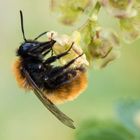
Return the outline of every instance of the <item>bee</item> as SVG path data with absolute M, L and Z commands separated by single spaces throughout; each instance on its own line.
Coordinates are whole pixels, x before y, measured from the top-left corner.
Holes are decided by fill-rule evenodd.
M 57 108 L 55 104 L 58 103 L 62 103 L 65 101 L 71 100 L 78 96 L 82 91 L 86 88 L 87 84 L 86 67 L 85 69 L 82 65 L 74 68 L 70 66 L 79 58 L 83 55 L 83 53 L 78 55 L 77 57 L 71 60 L 64 65 L 57 66 L 53 64 L 54 62 L 67 55 L 68 55 L 73 46 L 73 42 L 69 49 L 57 55 L 54 55 L 53 51 L 53 47 L 56 42 L 54 39 L 42 42 L 41 42 L 37 40 L 48 32 L 45 32 L 39 35 L 34 39 L 32 40 L 26 39 L 24 30 L 23 19 L 23 15 L 21 10 L 20 12 L 21 28 L 22 34 L 24 41 L 19 47 L 16 52 L 17 57 L 18 57 L 14 64 L 13 68 L 17 82 L 18 82 L 19 86 L 27 91 L 33 91 L 35 94 L 48 110 L 59 120 L 64 124 L 69 127 L 74 129 L 75 127 L 73 123 L 73 120 L 66 115 Z M 47 58 L 45 57 L 48 56 Z

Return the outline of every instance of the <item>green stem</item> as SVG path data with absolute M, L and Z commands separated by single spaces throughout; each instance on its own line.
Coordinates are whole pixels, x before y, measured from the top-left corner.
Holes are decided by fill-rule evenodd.
M 98 19 L 98 14 L 100 10 L 101 6 L 99 2 L 97 0 L 97 3 L 95 5 L 92 9 L 89 15 L 89 17 L 87 21 L 79 28 L 77 30 L 81 31 L 82 29 L 86 27 L 89 23 L 90 22 L 95 22 L 95 24 Z
M 91 11 L 89 15 L 90 19 L 93 20 L 97 20 L 99 11 L 100 11 L 101 6 L 99 2 L 97 2 Z

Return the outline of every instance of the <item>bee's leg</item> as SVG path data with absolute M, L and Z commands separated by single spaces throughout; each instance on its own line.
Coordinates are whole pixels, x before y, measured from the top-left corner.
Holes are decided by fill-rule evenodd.
M 54 52 L 52 47 L 51 50 L 51 56 L 53 56 Z M 52 39 L 54 34 L 55 33 L 51 33 L 51 40 L 54 40 Z
M 48 41 L 46 42 L 40 43 L 34 47 L 29 50 L 29 53 L 33 53 L 34 54 L 39 53 L 37 54 L 41 53 L 40 54 L 44 52 L 46 52 L 46 50 L 49 51 L 47 50 L 52 50 L 52 48 L 56 41 L 54 40 L 50 40 L 52 41 Z
M 51 51 L 53 51 L 51 49 L 46 51 L 42 54 L 43 56 L 44 57 Z
M 34 41 L 37 40 L 44 35 L 48 33 L 46 32 L 48 31 L 44 32 L 37 36 L 34 40 Z
M 71 47 L 66 51 L 58 55 L 49 57 L 48 59 L 44 61 L 44 64 L 49 64 L 54 62 L 58 59 L 59 59 L 64 56 L 67 55 L 73 46 L 74 43 L 72 43 Z
M 63 69 L 66 69 L 67 68 L 74 63 L 77 59 L 83 55 L 83 53 L 81 54 L 75 58 L 73 59 L 63 66 Z
M 77 59 L 83 55 L 83 52 L 82 54 L 73 59 L 63 66 L 61 67 L 60 68 L 59 72 L 58 72 L 53 76 L 56 77 L 65 70 L 73 64 Z M 77 68 L 74 69 L 77 70 L 79 68 L 75 69 Z
M 52 47 L 51 52 L 51 56 L 53 56 L 54 52 Z
M 63 66 L 51 68 L 53 69 L 49 70 L 51 71 L 47 73 L 45 77 L 47 79 L 53 78 L 51 79 L 55 78 L 65 72 L 69 66 L 73 64 L 76 60 L 77 59 L 83 55 L 82 53 L 81 55 L 80 55 L 77 57 L 73 59 Z M 46 65 L 46 67 L 47 67 L 47 66 Z M 76 69 L 75 68 L 75 70 L 76 70 Z

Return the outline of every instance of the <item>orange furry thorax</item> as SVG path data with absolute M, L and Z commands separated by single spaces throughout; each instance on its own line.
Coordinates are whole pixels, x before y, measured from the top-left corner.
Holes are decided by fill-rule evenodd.
M 49 89 L 43 90 L 43 92 L 44 96 L 45 96 L 49 99 L 54 103 L 60 104 L 61 103 L 66 102 L 64 101 L 69 101 L 74 99 L 78 96 L 86 89 L 87 85 L 87 76 L 86 72 L 82 72 L 81 71 L 77 72 L 77 75 L 75 79 L 69 83 L 65 84 L 64 85 L 59 87 L 59 88 L 52 90 L 47 90 Z M 21 72 L 22 67 L 21 60 L 22 59 L 17 59 L 15 63 L 14 64 L 13 70 L 17 81 L 20 88 L 22 88 L 26 90 L 27 91 L 32 90 L 32 88 L 29 84 L 26 78 L 26 77 L 23 76 Z

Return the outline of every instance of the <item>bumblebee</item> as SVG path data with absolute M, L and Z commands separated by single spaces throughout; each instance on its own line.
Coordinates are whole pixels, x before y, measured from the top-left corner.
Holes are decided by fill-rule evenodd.
M 45 32 L 36 37 L 35 39 L 31 40 L 27 40 L 25 36 L 23 22 L 23 16 L 22 11 L 20 11 L 21 27 L 23 37 L 24 41 L 19 47 L 17 50 L 16 54 L 18 58 L 17 59 L 14 64 L 14 71 L 16 79 L 20 87 L 26 90 L 27 91 L 32 90 L 39 99 L 51 113 L 57 117 L 61 122 L 69 127 L 74 129 L 73 120 L 67 116 L 57 108 L 55 104 L 58 103 L 62 103 L 65 101 L 71 100 L 78 96 L 82 91 L 86 88 L 87 84 L 86 68 L 82 66 L 83 65 L 73 68 L 71 66 L 75 61 L 83 55 L 83 53 L 78 55 L 77 57 L 71 60 L 64 65 L 57 66 L 53 64 L 54 62 L 67 55 L 68 55 L 73 46 L 73 42 L 69 49 L 57 55 L 54 55 L 53 51 L 53 47 L 56 42 L 54 39 L 49 40 L 45 42 L 41 42 L 37 41 L 38 39 L 47 33 L 48 32 Z

